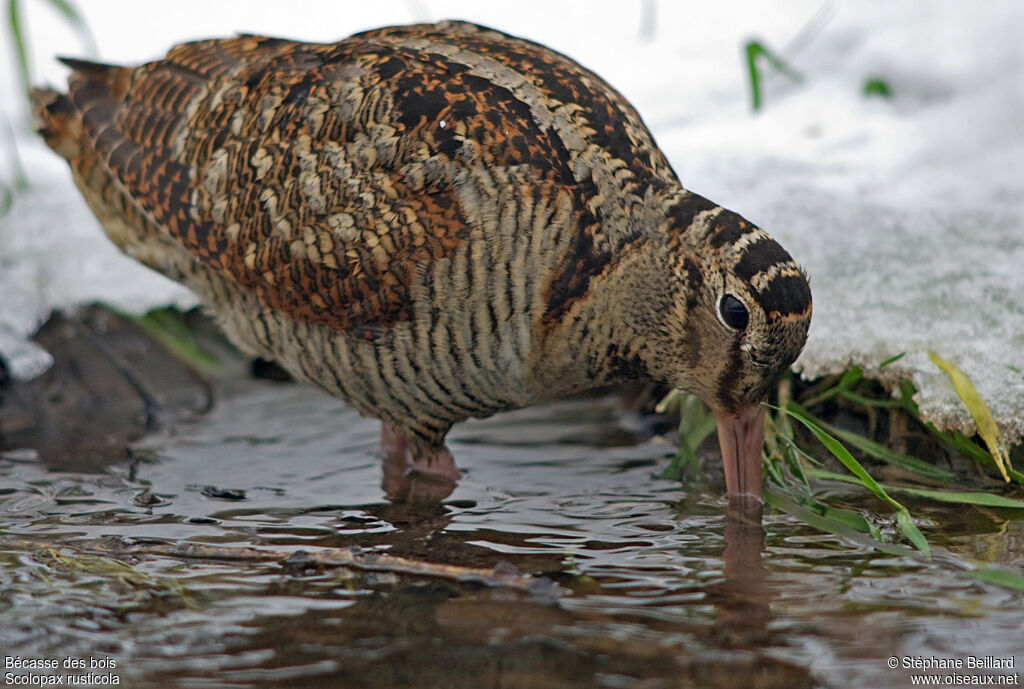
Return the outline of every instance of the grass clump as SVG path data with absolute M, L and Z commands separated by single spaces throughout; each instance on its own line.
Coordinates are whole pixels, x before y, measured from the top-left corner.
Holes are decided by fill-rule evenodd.
M 130 592 L 138 599 L 147 596 L 157 599 L 170 598 L 180 602 L 184 607 L 195 608 L 196 604 L 188 590 L 178 581 L 172 578 L 152 576 L 143 572 L 125 561 L 109 557 L 77 553 L 65 554 L 53 548 L 49 548 L 41 553 L 40 560 L 55 570 L 93 577 L 96 582 L 108 582 L 123 590 Z
M 893 394 L 864 375 L 860 366 L 811 384 L 802 384 L 791 374 L 780 381 L 775 404 L 768 405 L 762 463 L 765 480 L 764 502 L 818 529 L 858 541 L 894 555 L 914 552 L 906 546 L 886 541 L 878 526 L 861 514 L 840 504 L 827 494 L 842 485 L 856 485 L 869 492 L 893 513 L 893 525 L 918 552 L 928 557 L 933 550 L 907 507 L 893 495 L 943 503 L 1006 509 L 1024 509 L 1024 500 L 975 487 L 978 480 L 969 469 L 975 464 L 975 474 L 994 484 L 994 478 L 986 470 L 995 469 L 1003 480 L 1024 486 L 1024 476 L 1010 466 L 1009 455 L 987 408 L 968 378 L 953 365 L 933 354 L 932 361 L 950 376 L 955 388 L 976 421 L 983 444 L 956 432 L 940 431 L 922 417 L 913 399 L 914 387 L 905 379 Z M 662 477 L 686 479 L 698 463 L 697 448 L 714 428 L 714 416 L 702 408 L 699 413 L 687 415 L 694 405 L 703 407 L 695 397 L 678 393 L 663 402 L 664 407 L 675 407 L 681 415 L 679 451 Z M 1017 575 L 998 570 L 975 570 L 972 577 L 1016 588 Z M 946 457 L 946 467 L 921 457 Z M 899 359 L 900 355 L 880 363 L 882 368 Z
M 805 426 L 829 452 L 845 466 L 854 477 L 853 481 L 869 490 L 879 499 L 890 504 L 896 511 L 897 524 L 905 536 L 920 550 L 926 555 L 930 555 L 930 548 L 925 538 L 913 521 L 907 508 L 891 497 L 881 485 L 876 481 L 871 476 L 846 448 L 843 444 L 812 421 L 800 407 L 793 402 L 789 402 L 785 409 L 774 407 L 777 412 L 783 413 L 795 419 Z

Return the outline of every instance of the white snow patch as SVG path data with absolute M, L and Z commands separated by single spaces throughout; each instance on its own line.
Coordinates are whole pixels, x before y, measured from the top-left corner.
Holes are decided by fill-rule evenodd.
M 651 41 L 640 37 L 641 3 L 565 2 L 472 3 L 461 0 L 343 4 L 328 2 L 254 3 L 237 0 L 142 3 L 113 0 L 79 0 L 105 61 L 134 63 L 162 55 L 171 43 L 244 31 L 328 41 L 374 26 L 455 17 L 479 22 L 544 43 L 569 54 L 607 79 L 635 103 L 687 187 L 745 215 L 775 235 L 810 272 L 816 308 L 810 338 L 799 365 L 809 377 L 840 371 L 855 362 L 888 379 L 909 375 L 917 386 L 922 413 L 942 427 L 969 430 L 974 426 L 945 376 L 927 358 L 929 348 L 957 364 L 971 377 L 1009 438 L 1024 436 L 1024 55 L 1018 34 L 1024 23 L 1024 5 L 1013 0 L 964 3 L 959 0 L 933 1 L 924 10 L 916 0 L 825 5 L 823 29 L 812 35 L 800 31 L 824 7 L 820 1 L 656 3 L 656 33 Z M 47 366 L 47 357 L 25 340 L 50 310 L 99 299 L 130 309 L 193 301 L 184 290 L 121 256 L 104 238 L 70 181 L 64 165 L 22 130 L 17 137 L 34 187 L 0 223 L 0 351 L 18 376 L 32 376 Z M 62 84 L 67 72 L 53 61 L 53 54 L 80 54 L 74 35 L 40 3 L 26 3 L 38 81 Z M 750 114 L 741 49 L 754 36 L 784 55 L 804 77 L 798 85 L 779 75 L 765 78 L 765 110 Z M 5 115 L 26 130 L 14 79 L 0 84 Z M 860 89 L 869 77 L 885 78 L 892 90 L 892 99 L 864 98 Z M 878 363 L 903 351 L 907 355 L 879 372 Z M 13 75 L 5 52 L 0 61 L 0 73 Z

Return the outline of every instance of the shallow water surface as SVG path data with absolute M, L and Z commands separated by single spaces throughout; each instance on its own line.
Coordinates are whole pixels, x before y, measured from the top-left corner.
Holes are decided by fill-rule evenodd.
M 1004 668 L 933 670 L 931 675 L 997 675 L 1010 686 L 1023 685 L 1024 631 L 1021 594 L 973 580 L 962 573 L 966 560 L 1008 564 L 1024 561 L 1024 521 L 1014 512 L 910 505 L 938 552 L 931 561 L 891 556 L 817 532 L 786 515 L 768 512 L 762 527 L 727 516 L 719 478 L 698 492 L 655 478 L 674 450 L 662 440 L 633 440 L 635 423 L 614 397 L 566 401 L 461 425 L 449 443 L 466 478 L 443 505 L 431 508 L 394 506 L 383 499 L 377 449 L 379 425 L 300 385 L 255 382 L 232 385 L 206 418 L 148 438 L 131 463 L 119 460 L 99 474 L 48 470 L 27 451 L 0 456 L 0 642 L 7 665 L 0 687 L 49 674 L 95 673 L 92 679 L 134 687 L 595 687 L 645 689 L 672 687 L 911 687 L 928 659 L 990 658 Z M 114 559 L 89 554 L 110 543 L 160 546 L 191 544 L 228 553 L 247 546 L 275 553 L 319 552 L 353 546 L 419 561 L 506 571 L 509 564 L 546 584 L 524 591 L 414 575 L 302 566 L 301 553 L 288 563 L 148 553 Z M 62 669 L 10 669 L 11 658 L 56 660 Z M 862 509 L 887 526 L 878 504 L 863 498 Z

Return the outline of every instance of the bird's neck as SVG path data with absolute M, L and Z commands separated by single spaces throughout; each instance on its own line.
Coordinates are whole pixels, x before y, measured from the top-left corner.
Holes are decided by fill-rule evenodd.
M 682 188 L 677 183 L 646 191 L 642 202 L 631 205 L 628 219 L 616 223 L 606 222 L 590 248 L 590 255 L 571 256 L 560 302 L 562 309 L 553 320 L 549 312 L 537 327 L 536 385 L 553 396 L 624 381 L 662 379 L 666 372 L 650 368 L 670 355 L 656 349 L 672 346 L 673 339 L 666 337 L 666 323 L 685 320 L 691 272 L 700 270 L 697 245 L 703 240 L 710 219 L 721 209 L 711 202 Z
M 650 360 L 649 315 L 652 304 L 656 310 L 666 291 L 659 288 L 658 249 L 650 241 L 640 241 L 624 249 L 606 269 L 589 280 L 584 297 L 577 300 L 557 321 L 538 328 L 535 386 L 542 396 L 553 397 L 624 381 L 652 379 L 645 361 Z

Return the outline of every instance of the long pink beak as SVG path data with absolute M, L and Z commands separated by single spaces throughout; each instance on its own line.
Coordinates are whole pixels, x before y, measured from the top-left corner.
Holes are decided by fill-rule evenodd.
M 718 434 L 725 472 L 727 491 L 730 500 L 744 496 L 750 496 L 760 499 L 761 493 L 761 455 L 763 439 L 765 407 L 757 403 L 737 413 L 723 412 L 716 412 Z

